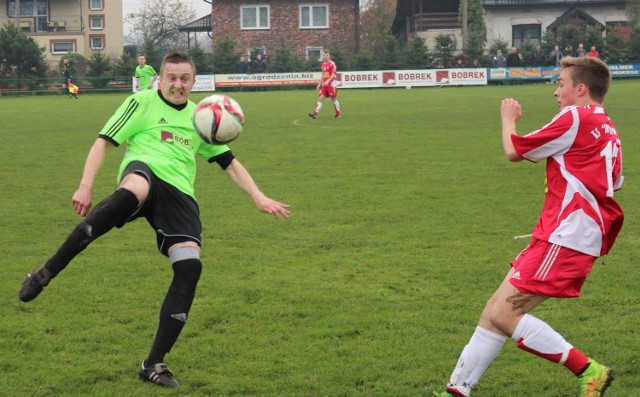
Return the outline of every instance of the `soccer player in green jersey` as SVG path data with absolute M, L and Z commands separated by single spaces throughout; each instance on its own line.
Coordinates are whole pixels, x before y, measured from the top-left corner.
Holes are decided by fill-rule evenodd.
M 136 58 L 140 66 L 136 67 L 134 76 L 136 81 L 135 87 L 136 91 L 146 90 L 153 88 L 153 85 L 158 77 L 158 76 L 155 70 L 152 66 L 146 64 L 146 58 L 144 55 L 140 55 Z
M 227 145 L 211 145 L 204 142 L 192 128 L 192 115 L 196 105 L 187 99 L 195 82 L 196 70 L 192 61 L 186 54 L 170 53 L 164 57 L 160 71 L 161 89 L 143 91 L 128 97 L 102 129 L 87 156 L 81 181 L 72 199 L 74 211 L 85 219 L 77 225 L 53 256 L 26 276 L 19 293 L 20 300 L 27 302 L 33 300 L 72 260 L 92 242 L 115 227 L 121 227 L 139 217 L 144 217 L 156 232 L 157 245 L 160 252 L 169 258 L 173 268 L 173 278 L 161 308 L 159 324 L 151 350 L 138 370 L 139 376 L 143 379 L 165 387 L 176 387 L 178 383 L 164 361 L 164 355 L 171 350 L 187 320 L 202 268 L 200 256 L 202 230 L 198 206 L 193 195 L 196 170 L 196 156 L 204 157 L 209 163 L 217 163 L 237 186 L 249 195 L 260 211 L 274 215 L 276 219 L 289 216 L 289 206 L 268 197 L 261 191 L 243 165 L 236 159 Z M 111 146 L 118 147 L 124 143 L 128 146 L 118 174 L 118 186 L 114 193 L 97 204 L 90 212 L 94 182 L 105 157 L 107 148 Z

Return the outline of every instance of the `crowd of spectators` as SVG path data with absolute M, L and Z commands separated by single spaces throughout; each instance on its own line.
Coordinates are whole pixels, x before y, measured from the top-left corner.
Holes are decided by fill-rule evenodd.
M 504 55 L 502 50 L 498 49 L 495 54 L 490 57 L 490 68 L 530 66 L 536 67 L 547 66 L 559 66 L 562 58 L 566 56 L 590 56 L 599 58 L 600 55 L 595 46 L 591 46 L 589 52 L 585 47 L 584 43 L 579 43 L 575 51 L 572 45 L 568 45 L 562 49 L 560 45 L 555 45 L 551 50 L 545 51 L 540 44 L 536 45 L 531 53 L 524 57 L 518 48 L 512 47 L 507 55 Z M 464 55 L 460 55 L 455 58 L 454 68 L 479 68 L 484 67 L 477 57 L 471 58 Z

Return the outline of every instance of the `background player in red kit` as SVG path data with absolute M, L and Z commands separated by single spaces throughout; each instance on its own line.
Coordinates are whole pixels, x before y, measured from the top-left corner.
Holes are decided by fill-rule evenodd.
M 534 229 L 531 243 L 511 263 L 512 267 L 497 290 L 487 303 L 474 333 L 461 354 L 443 396 L 468 396 L 501 350 L 507 337 L 511 337 L 521 349 L 553 362 L 562 364 L 576 375 L 580 383 L 580 397 L 601 397 L 613 379 L 613 372 L 574 347 L 546 323 L 527 313 L 550 297 L 562 298 L 577 297 L 597 258 L 608 253 L 623 223 L 623 211 L 613 197 L 622 184 L 622 156 L 620 140 L 615 127 L 602 106 L 611 78 L 608 68 L 601 60 L 591 57 L 564 57 L 561 62 L 562 69 L 555 94 L 561 111 L 545 126 L 524 136 L 516 135 L 516 125 L 521 115 L 521 105 L 514 99 L 503 99 L 501 107 L 503 148 L 509 161 L 517 162 L 525 159 L 535 163 L 546 159 L 547 192 L 540 219 Z M 532 390 L 528 395 L 541 395 L 541 390 Z
M 313 112 L 308 114 L 310 117 L 315 119 L 322 107 L 324 99 L 328 97 L 332 100 L 334 106 L 336 119 L 340 119 L 340 105 L 337 99 L 337 89 L 335 86 L 336 75 L 337 69 L 335 63 L 331 59 L 330 52 L 325 49 L 323 56 L 323 62 L 321 66 L 322 76 L 318 84 L 317 88 L 320 92 L 318 101 Z

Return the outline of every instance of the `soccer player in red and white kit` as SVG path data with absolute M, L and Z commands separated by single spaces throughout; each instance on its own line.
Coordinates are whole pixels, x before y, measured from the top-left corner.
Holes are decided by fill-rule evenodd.
M 516 135 L 516 125 L 521 115 L 521 107 L 517 100 L 509 98 L 503 100 L 501 106 L 503 148 L 509 161 L 515 162 L 523 160 L 534 162 L 546 160 L 546 195 L 540 219 L 534 229 L 530 244 L 511 262 L 512 268 L 486 305 L 473 335 L 461 354 L 443 396 L 468 396 L 500 351 L 508 337 L 514 340 L 518 348 L 553 362 L 561 364 L 577 376 L 581 389 L 579 395 L 583 397 L 601 396 L 613 380 L 613 371 L 590 358 L 566 341 L 563 336 L 529 312 L 550 297 L 559 298 L 579 297 L 582 286 L 596 259 L 609 252 L 623 224 L 623 211 L 614 198 L 614 191 L 620 189 L 623 181 L 621 142 L 615 127 L 602 106 L 611 81 L 611 75 L 605 63 L 595 57 L 564 57 L 561 62 L 562 68 L 555 93 L 560 111 L 547 125 L 524 136 Z M 544 395 L 533 390 L 530 395 Z
M 328 97 L 332 99 L 335 111 L 335 118 L 338 119 L 341 117 L 340 112 L 340 105 L 337 99 L 337 89 L 335 85 L 336 79 L 337 68 L 335 64 L 331 59 L 330 52 L 326 49 L 323 54 L 323 62 L 321 66 L 322 76 L 318 84 L 317 88 L 320 92 L 318 101 L 312 113 L 308 113 L 311 118 L 315 119 L 323 105 L 324 99 Z

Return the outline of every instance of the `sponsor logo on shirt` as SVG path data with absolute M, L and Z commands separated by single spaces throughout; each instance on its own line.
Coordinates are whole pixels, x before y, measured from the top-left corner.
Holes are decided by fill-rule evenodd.
M 191 141 L 188 139 L 183 138 L 179 136 L 175 136 L 172 132 L 164 130 L 162 131 L 161 132 L 161 141 L 168 144 L 172 144 L 176 143 L 184 146 L 191 149 L 192 148 Z

